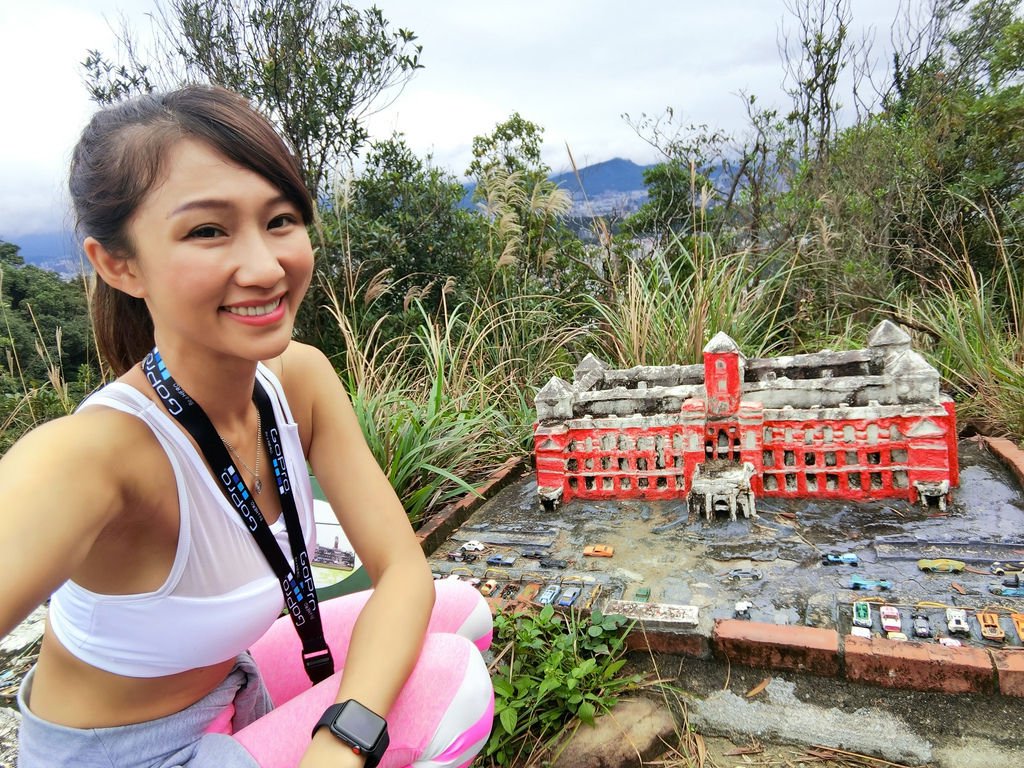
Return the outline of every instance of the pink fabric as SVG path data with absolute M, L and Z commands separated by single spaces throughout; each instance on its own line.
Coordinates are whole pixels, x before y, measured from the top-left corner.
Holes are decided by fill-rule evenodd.
M 460 756 L 473 746 L 484 741 L 489 737 L 493 723 L 494 711 L 494 699 L 492 694 L 486 710 L 479 720 L 475 724 L 465 731 L 444 751 L 433 760 L 440 762 L 448 762 Z
M 287 617 L 278 620 L 251 650 L 276 709 L 233 735 L 250 752 L 262 768 L 295 768 L 308 745 L 311 729 L 325 709 L 335 701 L 353 624 L 369 597 L 369 591 L 331 600 L 321 604 L 325 634 L 335 659 L 336 673 L 312 688 L 301 663 L 298 636 Z M 397 768 L 410 764 L 419 758 L 435 733 L 451 702 L 458 694 L 471 664 L 481 664 L 478 649 L 485 649 L 490 639 L 490 629 L 471 638 L 454 633 L 473 621 L 470 615 L 480 611 L 482 597 L 467 584 L 437 584 L 437 596 L 419 660 L 387 717 L 391 742 L 380 768 Z M 456 758 L 487 735 L 493 718 L 493 691 L 484 715 L 444 751 Z
M 208 733 L 215 733 L 227 735 L 232 735 L 232 722 L 235 712 L 234 702 L 230 704 L 222 710 L 210 724 L 205 732 Z
M 301 645 L 297 633 L 288 617 L 282 617 L 276 621 L 264 636 L 253 645 L 250 651 L 259 668 L 275 706 L 279 705 L 309 688 L 310 684 L 301 661 Z M 435 605 L 428 624 L 427 633 L 457 633 L 482 600 L 482 595 L 464 582 L 435 582 Z M 322 602 L 320 606 L 325 636 L 338 669 L 343 668 L 355 620 L 372 593 L 368 590 Z M 482 652 L 490 646 L 492 631 L 489 624 L 485 635 L 470 638 Z

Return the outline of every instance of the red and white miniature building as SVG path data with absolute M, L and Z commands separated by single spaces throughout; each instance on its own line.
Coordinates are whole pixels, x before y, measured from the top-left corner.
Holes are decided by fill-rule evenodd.
M 944 507 L 951 487 L 958 485 L 957 436 L 954 403 L 939 391 L 939 372 L 911 348 L 909 335 L 887 320 L 871 331 L 866 349 L 747 360 L 729 336 L 719 332 L 705 347 L 703 365 L 651 367 L 613 370 L 589 354 L 577 367 L 572 384 L 554 376 L 536 396 L 535 452 L 539 495 L 546 505 L 574 499 L 688 499 L 710 517 L 718 510 L 754 516 L 754 499 L 762 496 L 847 499 L 899 498 Z

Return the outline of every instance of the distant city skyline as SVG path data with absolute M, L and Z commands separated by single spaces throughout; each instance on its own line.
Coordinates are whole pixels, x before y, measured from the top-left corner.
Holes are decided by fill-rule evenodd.
M 681 123 L 702 123 L 734 133 L 742 129 L 744 112 L 740 93 L 756 95 L 762 104 L 787 109 L 777 38 L 786 13 L 784 0 L 724 0 L 711 6 L 677 0 L 630 4 L 609 0 L 568 0 L 552 4 L 533 0 L 487 5 L 461 0 L 427 3 L 416 0 L 379 0 L 376 4 L 394 27 L 408 28 L 418 35 L 424 66 L 391 105 L 367 121 L 376 139 L 401 131 L 418 156 L 432 154 L 434 163 L 460 177 L 470 162 L 472 137 L 487 133 L 514 112 L 545 128 L 543 157 L 556 173 L 569 167 L 567 146 L 581 167 L 619 156 L 643 164 L 657 161 L 656 153 L 621 116 L 659 115 L 671 105 Z M 32 3 L 5 3 L 0 10 L 0 54 L 7 116 L 0 124 L 0 239 L 17 241 L 19 235 L 65 229 L 70 226 L 64 187 L 71 148 L 94 107 L 88 100 L 79 65 L 90 48 L 115 54 L 112 31 L 121 13 L 138 29 L 149 26 L 144 14 L 155 6 L 150 0 L 39 0 Z M 899 10 L 894 0 L 853 0 L 853 37 L 875 29 L 875 64 L 881 72 L 888 61 L 889 31 Z M 925 0 L 908 0 L 919 7 Z

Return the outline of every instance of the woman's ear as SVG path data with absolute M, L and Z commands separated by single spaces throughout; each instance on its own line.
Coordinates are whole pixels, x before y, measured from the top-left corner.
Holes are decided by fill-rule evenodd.
M 134 258 L 117 256 L 93 237 L 87 237 L 83 242 L 83 248 L 86 255 L 100 279 L 112 287 L 136 298 L 145 298 L 145 289 L 138 271 L 138 264 Z

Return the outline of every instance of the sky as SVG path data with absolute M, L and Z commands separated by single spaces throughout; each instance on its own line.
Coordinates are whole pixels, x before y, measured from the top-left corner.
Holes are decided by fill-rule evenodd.
M 557 172 L 569 168 L 568 147 L 579 167 L 621 156 L 642 164 L 657 161 L 657 154 L 622 117 L 658 116 L 671 106 L 680 122 L 706 124 L 733 133 L 742 133 L 745 115 L 741 94 L 756 94 L 761 105 L 787 107 L 778 47 L 781 30 L 792 27 L 784 0 L 494 0 L 378 0 L 377 6 L 392 25 L 413 30 L 423 48 L 422 68 L 389 105 L 370 117 L 367 125 L 375 138 L 401 132 L 412 149 L 460 178 L 471 160 L 472 137 L 489 133 L 515 111 L 544 129 L 543 160 Z M 115 54 L 114 32 L 122 16 L 138 29 L 149 29 L 145 14 L 155 8 L 154 0 L 0 0 L 0 215 L 0 239 L 17 241 L 17 235 L 62 229 L 70 222 L 64 188 L 71 149 L 94 108 L 88 99 L 79 66 L 89 48 Z M 898 0 L 851 0 L 854 36 L 873 35 L 874 57 L 880 72 L 886 67 L 890 32 L 898 11 Z M 356 8 L 370 5 L 362 0 L 348 0 Z M 925 0 L 903 0 L 918 5 Z

